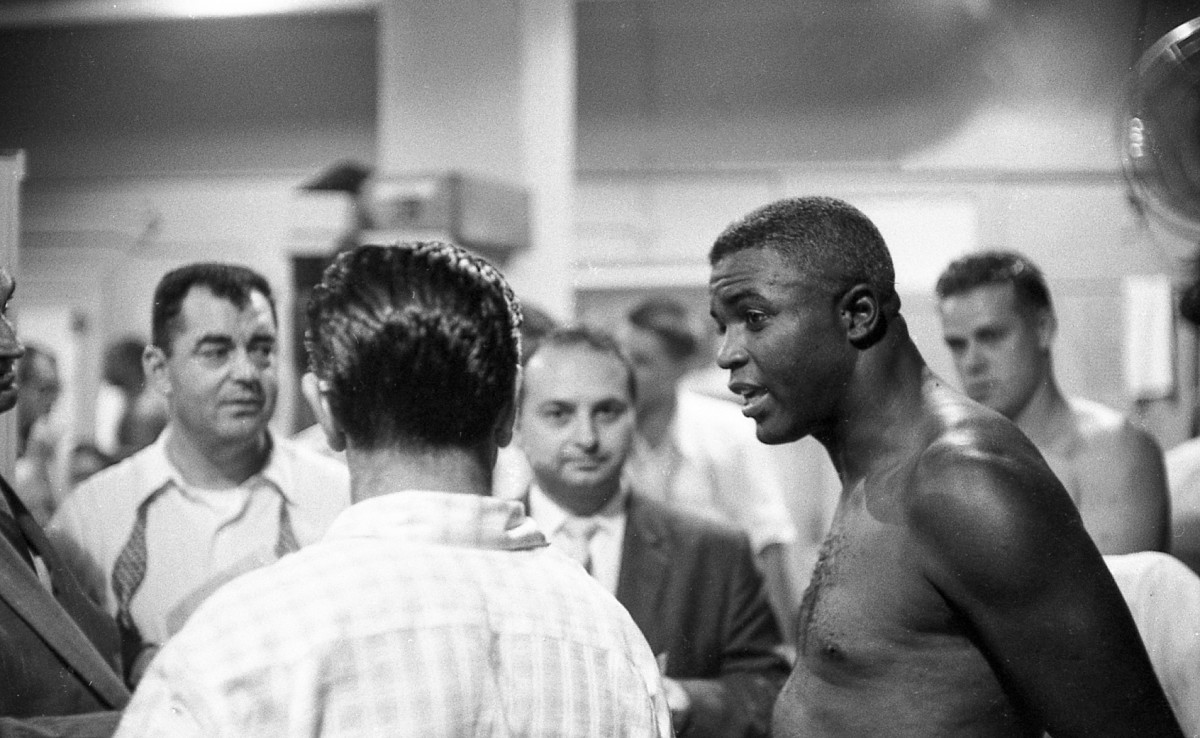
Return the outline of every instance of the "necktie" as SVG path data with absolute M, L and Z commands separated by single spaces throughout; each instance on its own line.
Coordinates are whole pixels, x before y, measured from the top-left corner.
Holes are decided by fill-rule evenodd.
M 133 665 L 144 644 L 130 611 L 130 603 L 145 578 L 148 564 L 146 535 L 148 510 L 152 502 L 168 489 L 172 488 L 172 483 L 167 483 L 147 497 L 139 506 L 129 538 L 115 560 L 111 580 L 112 586 L 117 602 L 117 622 L 121 637 L 123 662 L 127 670 Z M 274 551 L 278 558 L 295 551 L 300 547 L 291 523 L 287 501 L 281 496 L 277 539 Z
M 578 562 L 588 574 L 592 574 L 592 558 L 590 548 L 590 544 L 599 527 L 599 523 L 591 518 L 571 517 L 564 522 L 560 530 L 559 541 L 565 553 Z

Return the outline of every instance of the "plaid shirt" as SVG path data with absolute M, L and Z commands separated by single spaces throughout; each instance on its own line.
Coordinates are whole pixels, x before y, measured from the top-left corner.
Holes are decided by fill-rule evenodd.
M 543 535 L 515 502 L 462 494 L 408 491 L 361 501 L 340 515 L 322 541 L 231 583 L 210 598 L 154 660 L 125 713 L 117 736 L 670 736 L 670 718 L 654 657 L 626 611 L 573 561 L 547 547 Z

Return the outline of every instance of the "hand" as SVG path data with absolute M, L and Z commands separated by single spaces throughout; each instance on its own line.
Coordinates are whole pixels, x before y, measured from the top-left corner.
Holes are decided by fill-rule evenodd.
M 664 676 L 662 680 L 666 699 L 671 712 L 673 728 L 677 733 L 681 732 L 687 723 L 691 704 L 691 699 L 680 683 L 673 679 Z

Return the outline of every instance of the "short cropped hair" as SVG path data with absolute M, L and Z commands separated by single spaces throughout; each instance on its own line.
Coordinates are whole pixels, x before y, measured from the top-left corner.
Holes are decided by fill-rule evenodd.
M 606 331 L 590 326 L 580 324 L 556 328 L 542 337 L 532 348 L 523 361 L 527 366 L 534 356 L 548 348 L 567 348 L 582 347 L 617 359 L 626 371 L 628 392 L 631 400 L 636 400 L 637 389 L 634 369 L 633 365 L 614 337 Z M 521 394 L 524 395 L 527 378 L 524 374 L 522 378 Z
M 895 291 L 895 274 L 892 259 L 880 232 L 868 217 L 852 205 L 831 197 L 809 196 L 778 200 L 752 212 L 730 225 L 718 236 L 709 254 L 709 264 L 714 266 L 726 256 L 749 248 L 768 248 L 776 251 L 795 269 L 809 279 L 820 282 L 837 296 L 856 284 L 868 283 L 879 291 L 885 304 L 895 311 L 899 309 L 899 299 Z
M 180 315 L 185 298 L 193 287 L 206 287 L 214 296 L 227 300 L 240 310 L 244 310 L 249 303 L 253 292 L 259 292 L 266 298 L 271 308 L 272 319 L 277 325 L 276 307 L 269 283 L 261 274 L 247 267 L 235 264 L 211 262 L 201 262 L 183 266 L 168 272 L 160 281 L 155 290 L 152 311 L 152 343 L 169 356 L 171 352 L 171 343 L 178 329 Z
M 521 312 L 510 286 L 491 264 L 457 246 L 437 241 L 363 246 L 342 252 L 327 268 L 308 300 L 306 342 L 312 372 L 326 384 L 331 410 L 353 446 L 371 450 L 401 444 L 425 448 L 472 448 L 490 435 L 513 399 L 520 356 Z
M 941 300 L 970 291 L 983 286 L 1002 284 L 1012 284 L 1018 307 L 1028 312 L 1043 310 L 1053 310 L 1050 292 L 1042 272 L 1030 259 L 1016 252 L 994 250 L 975 253 L 960 258 L 950 263 L 937 280 L 935 290 L 937 298 Z
M 635 306 L 627 315 L 628 321 L 632 326 L 655 335 L 665 348 L 669 356 L 676 362 L 691 359 L 699 349 L 700 343 L 688 318 L 688 310 L 679 302 L 669 297 L 657 296 L 647 299 Z

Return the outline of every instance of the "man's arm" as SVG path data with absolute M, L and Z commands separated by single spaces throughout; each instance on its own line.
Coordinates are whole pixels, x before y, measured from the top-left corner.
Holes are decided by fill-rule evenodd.
M 1077 468 L 1081 486 L 1081 512 L 1085 527 L 1091 534 L 1102 554 L 1119 554 L 1150 550 L 1167 552 L 1170 526 L 1169 494 L 1161 449 L 1149 433 L 1122 418 L 1119 426 L 1083 439 L 1087 447 Z
M 1128 735 L 1182 736 L 1129 612 L 1068 494 L 1030 445 L 988 429 L 965 443 L 940 443 L 926 452 L 916 473 L 909 518 L 927 576 L 948 601 L 970 622 L 980 648 L 1019 710 L 1056 736 Z
M 757 569 L 747 541 L 739 536 L 740 545 L 724 546 L 718 554 L 722 562 L 713 564 L 726 570 L 724 603 L 713 602 L 712 606 L 721 606 L 721 650 L 719 672 L 714 678 L 700 679 L 678 678 L 678 684 L 686 694 L 689 707 L 676 721 L 680 737 L 726 736 L 735 737 L 768 736 L 774 703 L 791 667 L 781 654 L 782 640 L 777 621 L 765 593 L 762 576 Z

